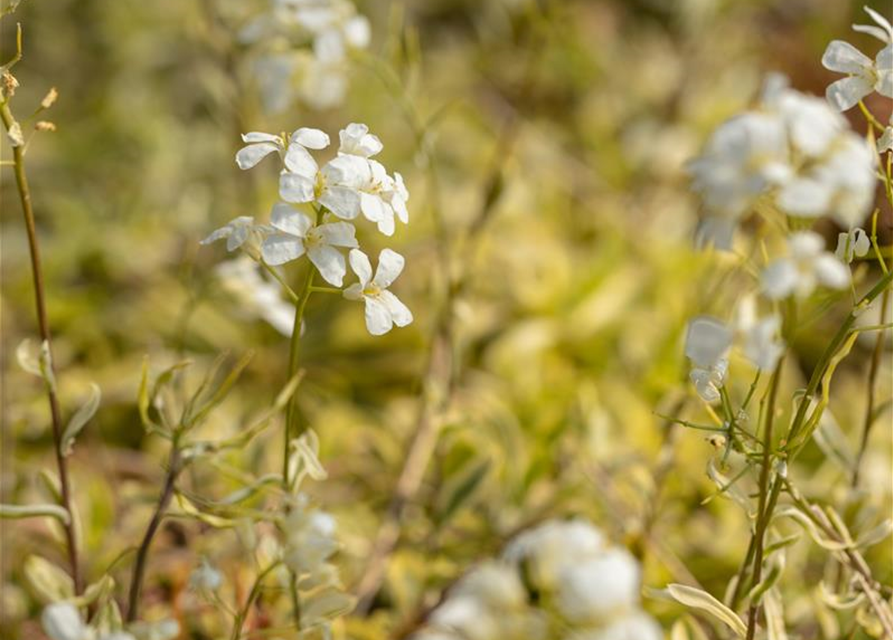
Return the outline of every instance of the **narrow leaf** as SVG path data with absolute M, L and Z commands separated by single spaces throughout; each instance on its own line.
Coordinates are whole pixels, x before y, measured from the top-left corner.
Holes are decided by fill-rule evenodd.
M 667 587 L 671 596 L 683 605 L 702 610 L 709 613 L 732 629 L 740 637 L 745 637 L 747 629 L 745 624 L 737 614 L 707 592 L 696 588 L 680 584 L 671 584 Z
M 66 509 L 57 505 L 48 504 L 28 505 L 22 505 L 0 504 L 0 519 L 20 519 L 34 517 L 52 517 L 57 519 L 67 526 L 70 522 L 70 515 Z
M 85 402 L 72 417 L 69 422 L 64 431 L 60 445 L 62 456 L 68 456 L 72 453 L 74 442 L 77 436 L 84 427 L 95 414 L 98 409 L 101 398 L 101 389 L 94 383 L 90 383 L 91 388 L 90 395 Z

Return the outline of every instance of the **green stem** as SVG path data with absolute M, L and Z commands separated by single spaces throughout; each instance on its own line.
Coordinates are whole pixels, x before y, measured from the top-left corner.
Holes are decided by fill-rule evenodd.
M 237 615 L 234 624 L 231 640 L 238 640 L 242 634 L 242 629 L 244 625 L 251 608 L 258 597 L 261 589 L 264 578 L 280 565 L 281 561 L 277 560 L 270 565 L 258 574 L 248 595 L 248 597 L 242 608 Z
M 265 270 L 279 282 L 287 296 L 289 297 L 293 304 L 298 305 L 300 301 L 299 296 L 291 288 L 280 274 L 272 267 L 262 260 L 258 262 Z
M 295 306 L 296 311 L 289 351 L 288 376 L 289 381 L 297 372 L 299 359 L 301 331 L 303 324 L 304 311 L 308 300 L 312 293 L 315 269 L 311 264 L 304 286 Z M 293 394 L 287 405 L 283 449 L 283 464 L 282 473 L 284 486 L 287 492 L 290 482 L 288 474 L 289 446 L 297 413 L 296 398 L 297 394 Z
M 13 146 L 14 173 L 24 219 L 29 248 L 38 327 L 41 341 L 47 345 L 48 352 L 52 353 L 52 341 L 45 299 L 45 288 L 31 194 L 24 166 L 24 149 L 20 146 Z M 71 491 L 66 458 L 63 454 L 61 444 L 63 426 L 60 407 L 56 391 L 51 384 L 46 385 L 50 410 L 55 454 L 60 483 L 61 505 L 71 516 L 67 525 L 63 525 L 70 568 L 76 596 L 82 592 L 83 586 L 79 563 L 75 519 L 72 507 Z M 16 123 L 6 100 L 0 103 L 0 117 L 8 132 Z M 19 52 L 14 60 L 7 64 L 7 68 L 21 57 L 21 29 L 18 33 Z M 55 374 L 52 356 L 50 356 L 48 365 L 54 379 Z

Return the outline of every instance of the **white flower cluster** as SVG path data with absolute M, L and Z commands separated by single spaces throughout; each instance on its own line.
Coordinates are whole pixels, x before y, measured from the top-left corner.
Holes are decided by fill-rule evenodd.
M 634 557 L 625 550 L 608 544 L 599 530 L 583 520 L 551 521 L 521 534 L 511 542 L 500 560 L 486 562 L 460 580 L 450 591 L 448 597 L 431 615 L 428 627 L 414 635 L 415 640 L 493 640 L 516 639 L 533 640 L 557 637 L 566 640 L 658 640 L 664 637 L 658 624 L 640 609 L 640 568 Z
M 735 318 L 730 324 L 710 316 L 700 316 L 689 322 L 686 338 L 685 353 L 694 365 L 690 377 L 700 397 L 710 403 L 718 401 L 728 367 L 728 353 L 734 345 L 739 345 L 744 356 L 759 370 L 772 371 L 784 350 L 784 343 L 781 338 L 782 319 L 778 311 L 761 318 L 757 314 L 758 302 L 756 296 L 749 294 L 739 302 Z M 788 253 L 770 262 L 763 271 L 760 278 L 762 295 L 768 300 L 775 301 L 791 297 L 806 298 L 820 285 L 835 289 L 843 289 L 850 284 L 850 271 L 837 256 L 824 250 L 824 239 L 812 231 L 793 232 L 787 239 Z M 866 236 L 860 228 L 853 233 L 854 239 L 852 250 L 861 252 Z M 850 251 L 850 234 L 841 234 L 844 250 Z
M 886 18 L 866 6 L 865 10 L 877 25 L 852 25 L 855 31 L 870 34 L 885 44 L 873 60 L 845 41 L 835 40 L 829 44 L 822 58 L 823 67 L 831 71 L 846 74 L 846 77 L 836 81 L 827 88 L 826 97 L 831 104 L 841 111 L 850 109 L 874 91 L 888 98 L 893 98 L 893 27 Z
M 100 630 L 84 622 L 78 607 L 69 602 L 56 602 L 45 607 L 41 615 L 41 622 L 44 632 L 50 640 L 172 640 L 180 634 L 179 624 L 174 620 L 166 620 L 155 623 L 136 623 L 130 626 L 130 630 Z
M 413 322 L 412 312 L 388 289 L 404 268 L 404 257 L 389 249 L 382 249 L 374 275 L 369 259 L 358 247 L 353 221 L 362 215 L 387 236 L 394 235 L 396 219 L 408 224 L 408 192 L 400 174 L 389 175 L 384 166 L 372 158 L 384 148 L 379 140 L 365 125 L 353 123 L 340 132 L 340 146 L 336 156 L 320 167 L 310 151 L 326 149 L 330 143 L 328 135 L 318 129 L 300 128 L 289 137 L 257 132 L 242 135 L 247 145 L 236 154 L 236 162 L 243 171 L 252 168 L 269 155 L 276 154 L 282 162 L 279 184 L 280 202 L 273 206 L 269 224 L 257 224 L 251 216 L 238 217 L 203 240 L 203 244 L 226 238 L 228 251 L 241 249 L 253 259 L 272 267 L 306 256 L 323 279 L 334 287 L 342 288 L 347 262 L 340 249 L 349 249 L 349 263 L 359 281 L 345 289 L 344 297 L 365 302 L 367 328 L 372 335 L 386 334 L 394 325 L 402 327 Z
M 245 256 L 240 256 L 235 259 L 222 262 L 215 268 L 215 272 L 223 289 L 234 297 L 239 302 L 239 310 L 248 315 L 261 318 L 283 335 L 290 336 L 294 326 L 295 308 L 283 298 L 279 285 L 264 278 L 257 263 Z
M 718 247 L 729 248 L 736 223 L 760 203 L 773 205 L 785 214 L 796 218 L 813 219 L 828 215 L 847 230 L 856 226 L 869 214 L 874 194 L 876 157 L 868 144 L 849 129 L 846 120 L 824 100 L 792 90 L 783 76 L 773 75 L 767 80 L 759 107 L 728 120 L 712 134 L 702 155 L 689 163 L 693 189 L 702 197 L 708 218 L 702 229 Z
M 369 22 L 364 16 L 357 14 L 356 7 L 348 0 L 271 0 L 270 9 L 244 27 L 240 34 L 240 41 L 263 49 L 253 64 L 264 107 L 271 113 L 282 112 L 297 99 L 315 109 L 324 109 L 337 106 L 343 101 L 347 88 L 348 54 L 351 49 L 363 49 L 368 46 L 371 34 Z

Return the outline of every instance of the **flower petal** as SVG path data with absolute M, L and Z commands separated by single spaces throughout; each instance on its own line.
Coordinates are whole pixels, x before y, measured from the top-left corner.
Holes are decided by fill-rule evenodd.
M 296 173 L 283 172 L 280 174 L 279 189 L 279 194 L 281 199 L 287 202 L 294 203 L 304 203 L 313 201 L 315 196 L 313 179 Z
M 346 266 L 344 257 L 338 250 L 333 247 L 325 245 L 312 247 L 308 251 L 308 256 L 312 263 L 316 266 L 324 280 L 335 287 L 341 287 L 343 283 L 343 279 L 346 273 Z
M 365 319 L 367 328 L 370 334 L 375 336 L 382 335 L 390 331 L 393 325 L 392 317 L 384 303 L 380 298 L 371 296 L 365 296 Z
M 403 256 L 390 249 L 385 248 L 380 252 L 378 265 L 373 283 L 380 288 L 387 289 L 403 270 L 405 262 Z
M 277 135 L 260 132 L 249 132 L 241 135 L 242 139 L 245 143 L 249 143 L 269 142 L 274 143 L 278 146 L 282 145 L 282 139 Z
M 279 230 L 297 237 L 304 238 L 313 225 L 312 219 L 306 214 L 296 210 L 289 205 L 284 203 L 278 203 L 272 208 L 271 219 L 271 225 Z
M 360 211 L 360 196 L 358 192 L 351 187 L 341 186 L 329 186 L 318 199 L 320 204 L 324 206 L 334 214 L 343 219 L 350 220 L 356 218 Z
M 285 157 L 285 165 L 288 170 L 294 173 L 310 178 L 315 178 L 318 169 L 318 165 L 312 156 L 302 145 L 292 142 L 287 149 Z
M 358 277 L 361 287 L 365 288 L 369 283 L 372 278 L 372 267 L 367 255 L 358 249 L 354 249 L 349 252 L 349 260 L 351 268 Z
M 280 265 L 298 258 L 304 254 L 305 250 L 303 243 L 301 239 L 291 235 L 277 235 L 266 238 L 262 246 L 262 257 L 266 263 L 273 266 Z
M 815 274 L 819 282 L 828 287 L 834 289 L 844 289 L 850 284 L 850 274 L 849 269 L 832 254 L 826 253 L 816 258 L 814 265 Z
M 301 127 L 292 134 L 291 139 L 292 143 L 297 143 L 305 148 L 319 150 L 326 148 L 330 143 L 329 136 L 324 132 L 318 129 L 312 128 L 307 128 Z
M 761 278 L 762 289 L 765 295 L 771 299 L 781 299 L 785 298 L 793 292 L 797 288 L 799 280 L 799 274 L 795 264 L 791 259 L 783 258 L 775 261 L 769 264 L 764 271 Z
M 399 327 L 403 327 L 409 325 L 413 320 L 413 316 L 408 307 L 391 292 L 385 290 L 380 293 L 380 298 L 389 312 L 394 323 Z
M 279 145 L 268 142 L 261 142 L 263 143 L 251 144 L 239 150 L 236 155 L 236 162 L 240 169 L 245 170 L 252 168 L 268 155 L 279 150 Z
M 827 87 L 826 92 L 826 98 L 831 105 L 840 111 L 845 111 L 853 107 L 861 100 L 873 91 L 873 87 L 870 82 L 861 76 L 851 76 L 836 81 Z
M 839 40 L 833 40 L 827 47 L 822 58 L 822 65 L 827 69 L 835 72 L 857 74 L 861 73 L 872 66 L 872 60 L 852 45 L 847 42 Z
M 337 222 L 333 223 L 328 223 L 318 226 L 318 230 L 328 245 L 355 248 L 359 245 L 358 244 L 355 236 L 356 230 L 352 224 L 344 222 Z
M 688 326 L 685 347 L 685 354 L 697 367 L 708 368 L 715 365 L 725 354 L 731 345 L 733 334 L 726 324 L 715 318 L 707 316 L 700 316 L 691 320 Z

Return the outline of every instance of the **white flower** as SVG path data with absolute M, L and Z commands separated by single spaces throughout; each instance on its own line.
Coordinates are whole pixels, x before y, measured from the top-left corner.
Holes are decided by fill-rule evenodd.
M 462 578 L 450 591 L 451 595 L 473 598 L 485 603 L 490 607 L 503 610 L 517 609 L 523 607 L 527 599 L 527 595 L 518 573 L 513 566 L 503 562 L 488 561 L 475 568 Z
M 358 246 L 353 225 L 345 222 L 327 223 L 316 225 L 309 216 L 296 210 L 284 203 L 274 205 L 271 217 L 271 226 L 279 232 L 268 236 L 261 247 L 264 261 L 271 265 L 280 265 L 298 258 L 306 253 L 323 278 L 333 286 L 341 287 L 346 270 L 345 258 L 335 247 L 354 248 Z
M 705 401 L 712 404 L 721 398 L 721 394 L 719 390 L 723 385 L 728 368 L 728 360 L 722 358 L 715 363 L 705 368 L 696 367 L 690 372 L 689 377 L 691 381 L 694 385 L 699 396 Z
M 280 285 L 264 279 L 261 274 L 259 266 L 252 259 L 242 256 L 236 259 L 223 262 L 216 266 L 215 271 L 224 289 L 239 301 L 239 310 L 262 318 L 283 335 L 291 336 L 294 326 L 295 306 L 283 299 Z
M 202 558 L 200 565 L 194 569 L 190 576 L 189 584 L 192 589 L 203 591 L 215 591 L 222 585 L 222 577 L 219 571 L 211 565 L 207 558 Z
M 636 560 L 628 551 L 618 548 L 612 548 L 596 557 L 571 564 L 562 571 L 559 577 L 556 598 L 557 607 L 563 617 L 574 624 L 585 624 L 601 622 L 633 609 L 639 601 L 640 570 Z
M 430 620 L 433 625 L 458 633 L 467 640 L 497 640 L 500 636 L 500 618 L 487 608 L 484 603 L 472 597 L 463 596 L 449 598 L 432 613 Z
M 317 201 L 337 216 L 346 220 L 351 220 L 357 217 L 361 209 L 361 189 L 372 182 L 372 168 L 368 160 L 354 155 L 339 155 L 324 166 L 317 177 Z
M 778 194 L 777 203 L 788 214 L 800 217 L 811 218 L 829 215 L 846 228 L 858 225 L 870 211 L 874 198 L 875 174 L 875 155 L 867 143 L 855 134 L 847 132 L 836 140 L 828 155 L 814 163 L 804 172 L 784 186 Z
M 316 178 L 319 168 L 317 162 L 307 149 L 325 149 L 329 144 L 329 137 L 322 131 L 316 129 L 300 128 L 292 134 L 288 147 L 285 153 L 285 169 L 280 175 L 280 197 L 287 202 L 296 203 L 305 203 L 313 201 L 315 197 Z
M 41 616 L 41 623 L 44 630 L 51 640 L 90 640 L 95 637 L 95 633 L 83 621 L 79 611 L 73 604 L 66 602 L 57 602 L 49 605 L 43 609 Z
M 689 322 L 687 330 L 685 348 L 685 354 L 699 369 L 709 369 L 715 366 L 725 358 L 733 340 L 733 332 L 721 320 L 708 316 L 699 316 Z
M 829 44 L 822 58 L 823 66 L 832 71 L 847 74 L 847 77 L 836 81 L 829 86 L 826 93 L 827 100 L 842 112 L 853 107 L 861 100 L 875 90 L 886 97 L 893 97 L 893 29 L 888 21 L 883 16 L 865 6 L 866 11 L 879 26 L 864 26 L 854 25 L 854 30 L 871 34 L 886 44 L 873 61 L 847 42 L 836 40 Z
M 393 325 L 400 327 L 410 324 L 413 319 L 412 313 L 388 288 L 404 269 L 404 257 L 389 249 L 385 249 L 380 252 L 378 266 L 373 278 L 369 258 L 360 249 L 352 249 L 348 255 L 351 267 L 360 280 L 344 290 L 344 297 L 353 300 L 363 300 L 365 304 L 365 315 L 367 330 L 373 335 L 381 335 L 390 331 Z
M 264 158 L 274 152 L 284 156 L 284 164 L 289 171 L 300 173 L 309 171 L 315 175 L 316 165 L 308 149 L 320 150 L 326 148 L 330 143 L 328 135 L 318 129 L 306 128 L 300 128 L 291 135 L 287 146 L 281 136 L 259 132 L 250 132 L 242 135 L 242 140 L 248 144 L 236 153 L 236 162 L 240 169 L 246 170 L 255 166 Z
M 824 242 L 821 236 L 812 231 L 793 233 L 788 239 L 788 256 L 777 259 L 768 265 L 762 275 L 762 290 L 769 299 L 782 299 L 794 294 L 799 297 L 805 297 L 811 294 L 819 284 L 836 289 L 844 289 L 850 282 L 849 272 L 845 265 L 829 252 L 824 251 Z
M 356 123 L 352 123 L 339 132 L 340 142 L 339 153 L 369 158 L 376 155 L 382 151 L 383 146 L 378 137 L 370 133 L 368 127 L 364 124 Z
M 336 524 L 333 516 L 321 511 L 307 508 L 302 501 L 289 514 L 284 524 L 286 539 L 283 558 L 286 565 L 298 574 L 308 574 L 312 576 L 322 570 L 326 560 L 337 551 L 339 545 L 335 538 Z
M 155 622 L 139 622 L 129 625 L 133 635 L 140 640 L 172 640 L 180 634 L 180 627 L 178 622 L 173 619 L 165 619 Z
M 866 256 L 871 246 L 870 240 L 866 232 L 860 228 L 855 228 L 847 232 L 841 232 L 838 237 L 838 242 L 835 254 L 840 260 L 848 264 L 852 262 L 855 257 L 862 257 Z
M 503 556 L 507 561 L 523 566 L 523 573 L 534 587 L 540 590 L 552 590 L 556 588 L 561 573 L 564 569 L 585 558 L 599 556 L 605 549 L 605 540 L 600 531 L 587 522 L 580 520 L 570 521 L 551 521 L 521 533 L 507 546 Z
M 692 177 L 692 188 L 702 196 L 705 205 L 711 214 L 735 218 L 745 214 L 754 201 L 773 183 L 783 182 L 790 174 L 791 170 L 788 165 L 788 142 L 783 120 L 773 114 L 749 112 L 723 123 L 711 136 L 702 155 L 689 163 L 688 170 Z
M 237 152 L 236 157 L 236 162 L 240 169 L 245 170 L 252 168 L 260 162 L 265 157 L 274 152 L 281 153 L 286 146 L 281 136 L 260 132 L 250 132 L 246 134 L 242 134 L 242 141 L 248 144 Z
M 882 135 L 878 138 L 877 143 L 878 151 L 881 153 L 889 151 L 893 151 L 893 125 L 888 125 L 885 129 Z
M 779 337 L 782 324 L 781 317 L 777 314 L 772 314 L 761 319 L 757 315 L 756 298 L 751 294 L 742 299 L 738 306 L 736 322 L 736 330 L 741 341 L 744 354 L 756 367 L 764 371 L 770 371 L 774 369 L 779 359 L 784 352 L 785 344 Z
M 222 227 L 214 231 L 199 243 L 204 245 L 226 238 L 226 247 L 229 252 L 241 248 L 255 260 L 260 254 L 260 247 L 266 235 L 271 231 L 270 227 L 263 225 L 256 225 L 253 218 L 249 216 L 241 216 L 234 219 Z

